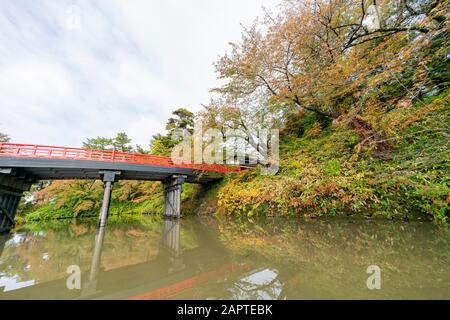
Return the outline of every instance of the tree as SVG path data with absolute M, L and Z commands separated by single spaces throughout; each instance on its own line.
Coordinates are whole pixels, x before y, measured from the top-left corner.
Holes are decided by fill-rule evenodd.
M 86 142 L 83 142 L 83 148 L 89 149 L 100 150 L 111 150 L 114 148 L 113 139 L 101 137 L 97 136 L 99 137 L 93 138 L 88 138 Z
M 188 110 L 184 108 L 180 108 L 172 112 L 173 117 L 169 118 L 166 125 L 167 134 L 157 134 L 153 136 L 150 142 L 150 153 L 155 154 L 168 156 L 172 149 L 181 138 L 179 135 L 181 133 L 178 131 L 185 131 L 190 134 L 192 134 L 194 130 L 194 114 Z
M 126 133 L 120 131 L 115 138 L 108 138 L 102 137 L 90 138 L 86 140 L 88 141 L 83 142 L 83 148 L 89 149 L 100 150 L 115 150 L 121 152 L 133 152 L 133 148 L 131 144 L 132 140 L 128 137 Z
M 150 142 L 150 152 L 151 154 L 168 156 L 170 154 L 171 150 L 175 145 L 175 143 L 172 138 L 171 135 L 167 134 L 165 135 L 161 134 L 157 134 L 152 137 L 152 138 Z
M 135 148 L 136 152 L 136 153 L 141 154 L 147 154 L 151 152 L 149 150 L 145 150 L 141 145 L 137 144 Z
M 112 141 L 114 149 L 120 152 L 131 152 L 133 151 L 133 147 L 131 145 L 131 140 L 127 135 L 126 133 L 122 132 L 120 133 L 118 133 L 114 139 Z
M 251 148 L 248 152 L 254 152 L 264 154 L 267 152 L 267 143 L 264 141 L 265 137 L 259 136 L 260 130 L 265 129 L 267 130 L 280 128 L 283 123 L 284 114 L 291 109 L 291 105 L 274 103 L 255 106 L 250 104 L 246 105 L 240 104 L 239 107 L 221 99 L 211 100 L 209 105 L 204 106 L 204 109 L 198 114 L 202 122 L 205 140 L 210 140 L 205 131 L 209 129 L 215 129 L 219 130 L 224 140 L 224 146 L 232 141 L 237 148 L 242 145 L 242 141 L 246 141 Z
M 0 142 L 8 142 L 10 141 L 10 137 L 6 134 L 0 132 Z
M 186 109 L 184 108 L 180 108 L 176 110 L 171 113 L 176 117 L 173 117 L 169 118 L 167 124 L 166 123 L 166 128 L 169 132 L 170 133 L 174 131 L 175 130 L 185 130 L 192 134 L 193 133 L 194 121 L 194 114 Z
M 262 22 L 257 22 L 251 27 L 244 30 L 241 43 L 232 44 L 231 52 L 222 57 L 215 65 L 220 78 L 227 81 L 225 85 L 215 89 L 223 98 L 239 107 L 249 103 L 261 105 L 261 100 L 266 100 L 266 105 L 287 103 L 332 119 L 335 119 L 355 107 L 355 95 L 360 95 L 378 70 L 398 72 L 398 67 L 405 65 L 411 56 L 412 50 L 403 50 L 402 54 L 398 54 L 405 45 L 419 47 L 432 37 L 430 32 L 445 27 L 445 1 L 434 0 L 404 0 L 400 1 L 386 0 L 371 1 L 365 0 L 355 1 L 325 0 L 291 0 L 285 2 L 284 9 L 276 18 L 268 14 Z M 371 55 L 371 59 L 360 59 L 366 55 Z M 367 23 L 370 19 L 375 20 L 374 24 Z M 392 55 L 385 53 L 395 53 L 394 62 Z M 414 39 L 420 40 L 413 44 Z

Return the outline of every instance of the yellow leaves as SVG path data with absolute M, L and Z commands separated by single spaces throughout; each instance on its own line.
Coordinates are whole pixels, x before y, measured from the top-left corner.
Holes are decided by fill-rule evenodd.
M 74 216 L 75 217 L 80 213 L 88 211 L 91 211 L 95 206 L 96 205 L 94 201 L 90 200 L 84 200 L 79 203 L 73 208 Z
M 249 217 L 257 215 L 304 215 L 331 214 L 340 210 L 355 210 L 368 201 L 373 197 L 372 187 L 365 184 L 365 173 L 356 171 L 353 164 L 342 159 L 333 161 L 340 164 L 340 169 L 338 173 L 330 176 L 324 168 L 324 162 L 317 159 L 313 153 L 302 151 L 286 156 L 282 162 L 282 175 L 275 177 L 252 177 L 242 180 L 238 178 L 233 179 L 219 191 L 219 206 L 223 212 L 232 215 L 244 215 Z
M 306 136 L 311 138 L 318 137 L 322 132 L 322 127 L 320 123 L 319 122 L 315 122 L 312 126 L 305 134 Z
M 70 224 L 69 227 L 72 233 L 78 236 L 85 234 L 88 232 L 89 232 L 89 227 L 83 224 Z
M 145 238 L 146 233 L 143 231 L 136 229 L 130 229 L 125 231 L 126 232 L 126 236 L 130 237 L 141 238 Z
M 62 192 L 71 184 L 75 183 L 75 181 L 56 180 L 51 182 L 48 186 L 38 191 L 36 191 L 34 195 L 36 203 L 39 205 L 47 202 L 54 198 L 55 196 L 56 195 Z
M 445 98 L 447 99 L 439 99 L 430 104 L 425 107 L 421 108 L 416 111 L 409 114 L 404 120 L 401 125 L 402 130 L 403 129 L 407 127 L 413 123 L 421 120 L 428 114 L 433 111 L 441 109 L 444 107 L 444 102 L 441 100 L 446 100 L 447 102 L 449 101 L 449 97 Z

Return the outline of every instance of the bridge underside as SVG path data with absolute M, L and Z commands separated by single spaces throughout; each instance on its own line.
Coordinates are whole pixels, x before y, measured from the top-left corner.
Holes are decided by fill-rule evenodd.
M 23 192 L 29 190 L 31 182 L 25 179 L 16 179 L 7 174 L 11 170 L 7 170 L 0 168 L 0 233 L 10 230 L 14 225 L 14 221 L 15 215 L 21 199 Z
M 191 169 L 183 168 L 146 165 L 115 162 L 73 160 L 61 159 L 6 157 L 0 157 L 0 232 L 9 231 L 14 225 L 14 218 L 23 192 L 29 190 L 31 184 L 40 180 L 100 179 L 104 181 L 105 191 L 102 209 L 100 213 L 100 226 L 104 226 L 107 219 L 113 184 L 118 180 L 131 180 L 162 181 L 164 186 L 164 197 L 165 201 L 164 216 L 180 218 L 180 207 L 182 184 L 185 182 L 202 184 L 211 182 L 222 178 L 222 174 L 211 172 L 199 172 Z
M 24 179 L 32 180 L 36 181 L 41 180 L 53 180 L 62 179 L 66 180 L 75 179 L 101 179 L 102 175 L 100 172 L 105 170 L 121 172 L 120 176 L 120 180 L 132 180 L 161 181 L 173 175 L 182 175 L 186 176 L 186 182 L 191 183 L 207 183 L 222 179 L 222 174 L 211 172 L 198 172 L 191 169 L 171 167 L 156 166 L 113 162 L 91 161 L 58 159 L 32 158 L 0 157 L 0 168 L 11 168 L 13 171 L 12 175 Z

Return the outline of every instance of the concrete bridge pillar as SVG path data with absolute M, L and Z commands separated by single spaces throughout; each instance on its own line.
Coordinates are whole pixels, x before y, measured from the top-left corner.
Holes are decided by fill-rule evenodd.
M 181 214 L 181 198 L 182 186 L 187 176 L 177 175 L 173 175 L 163 180 L 164 196 L 164 217 L 176 218 L 180 218 Z

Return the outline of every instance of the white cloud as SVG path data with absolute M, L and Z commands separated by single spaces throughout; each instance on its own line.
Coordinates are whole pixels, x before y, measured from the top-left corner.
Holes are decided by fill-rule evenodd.
M 135 142 L 146 146 L 152 135 L 163 130 L 168 117 L 175 108 L 183 106 L 195 111 L 210 99 L 209 89 L 219 84 L 214 73 L 213 62 L 228 49 L 228 42 L 240 40 L 241 23 L 248 25 L 259 15 L 263 15 L 262 6 L 272 9 L 280 0 L 225 1 L 213 0 L 191 0 L 187 1 L 161 0 L 146 1 L 142 0 L 60 1 L 42 0 L 38 2 L 26 2 L 11 0 L 0 1 L 0 127 L 0 131 L 10 134 L 15 142 L 79 146 L 85 138 L 98 135 L 111 136 L 120 131 L 126 131 Z M 80 10 L 67 10 L 74 6 Z
M 26 113 L 34 115 L 38 113 L 37 107 L 45 107 L 46 109 L 73 97 L 73 89 L 71 80 L 64 68 L 50 61 L 46 61 L 30 59 L 28 60 L 19 60 L 9 65 L 4 66 L 0 74 L 0 95 L 3 100 L 2 104 L 6 111 L 14 112 L 17 107 Z

